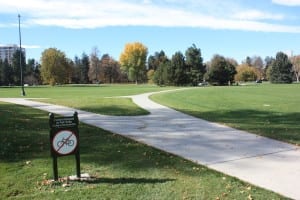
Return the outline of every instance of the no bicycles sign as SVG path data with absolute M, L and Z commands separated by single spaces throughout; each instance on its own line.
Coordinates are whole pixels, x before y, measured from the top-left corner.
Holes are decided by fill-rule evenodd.
M 49 121 L 50 129 L 50 137 L 51 155 L 53 159 L 53 166 L 54 180 L 58 180 L 57 158 L 62 156 L 75 155 L 76 161 L 77 177 L 80 178 L 80 163 L 79 144 L 79 140 L 78 119 L 78 115 L 76 111 L 73 116 L 63 117 L 59 117 L 55 118 L 53 113 L 50 113 Z
M 58 131 L 54 136 L 52 140 L 52 147 L 55 152 L 60 155 L 67 155 L 71 154 L 76 150 L 78 142 L 76 141 L 78 140 L 76 135 L 73 131 L 67 130 L 60 130 L 62 131 Z

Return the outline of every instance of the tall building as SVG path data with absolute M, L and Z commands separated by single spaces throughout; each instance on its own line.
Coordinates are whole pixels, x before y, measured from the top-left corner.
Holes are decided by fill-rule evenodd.
M 18 45 L 1 45 L 0 48 L 0 58 L 2 61 L 6 61 L 4 60 L 7 59 L 9 64 L 13 64 L 12 63 L 13 56 L 16 51 L 20 49 Z M 25 48 L 22 48 L 22 53 L 23 51 L 25 57 L 26 59 L 26 55 Z

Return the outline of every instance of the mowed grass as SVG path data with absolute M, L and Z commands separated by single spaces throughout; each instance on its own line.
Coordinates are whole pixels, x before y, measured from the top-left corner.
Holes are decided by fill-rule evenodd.
M 254 85 L 234 87 L 210 87 L 198 88 L 187 90 L 183 90 L 170 93 L 155 94 L 151 98 L 158 102 L 181 111 L 206 120 L 221 123 L 233 127 L 268 137 L 300 145 L 300 105 L 299 101 L 300 97 L 300 84 L 283 85 L 267 84 Z
M 128 139 L 85 124 L 80 124 L 81 172 L 88 173 L 94 177 L 93 181 L 77 182 L 72 182 L 68 184 L 64 181 L 54 183 L 48 182 L 52 177 L 52 160 L 50 156 L 48 118 L 48 113 L 26 107 L 0 102 L 0 129 L 0 199 L 103 199 L 224 199 L 286 199 L 274 193 L 267 191 L 183 159 Z M 73 156 L 58 158 L 59 177 L 63 177 L 75 174 L 75 160 Z
M 130 98 L 117 98 L 121 96 L 126 96 L 139 94 L 144 93 L 171 89 L 173 87 L 160 87 L 152 85 L 132 85 L 128 84 L 124 85 L 79 85 L 48 87 L 25 87 L 26 94 L 25 98 L 44 98 L 35 100 L 59 105 L 63 105 L 74 108 L 93 112 L 101 114 L 121 116 L 123 115 L 128 116 L 149 114 L 149 112 L 135 105 Z M 21 93 L 21 88 L 0 88 L 0 97 L 15 97 L 19 98 Z

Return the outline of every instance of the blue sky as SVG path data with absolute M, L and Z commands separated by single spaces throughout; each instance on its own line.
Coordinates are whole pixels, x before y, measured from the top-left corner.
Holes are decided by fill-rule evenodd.
M 47 48 L 54 47 L 66 53 L 70 59 L 76 55 L 80 56 L 84 52 L 89 55 L 93 47 L 97 47 L 101 54 L 108 53 L 117 60 L 126 43 L 138 41 L 147 46 L 150 54 L 163 49 L 170 58 L 177 51 L 185 52 L 187 48 L 194 44 L 201 49 L 204 61 L 209 61 L 214 54 L 218 54 L 235 59 L 240 62 L 248 56 L 274 57 L 279 50 L 288 53 L 300 54 L 300 0 L 165 0 L 100 0 L 7 0 L 0 0 L 0 45 L 11 44 L 18 44 L 18 13 L 21 17 L 22 45 L 26 47 L 27 57 L 39 60 L 43 51 Z

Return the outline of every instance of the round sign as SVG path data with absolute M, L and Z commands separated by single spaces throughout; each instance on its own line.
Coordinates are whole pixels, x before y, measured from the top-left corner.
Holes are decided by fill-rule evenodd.
M 53 138 L 52 143 L 53 150 L 57 153 L 61 155 L 67 155 L 73 153 L 73 152 L 76 148 L 78 143 L 77 141 L 77 137 L 74 132 L 73 132 L 69 130 L 61 130 L 55 134 Z

